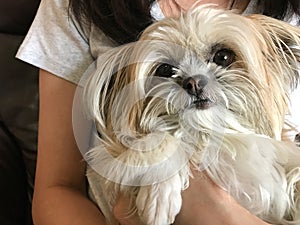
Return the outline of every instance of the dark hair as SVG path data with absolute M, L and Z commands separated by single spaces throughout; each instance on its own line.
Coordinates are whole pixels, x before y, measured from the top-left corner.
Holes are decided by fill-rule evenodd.
M 70 6 L 71 12 L 79 22 L 79 24 L 84 25 L 90 22 L 98 27 L 110 38 L 116 42 L 120 44 L 131 42 L 136 40 L 141 32 L 149 25 L 153 22 L 153 20 L 150 14 L 150 9 L 152 4 L 155 0 L 70 0 Z
M 99 28 L 111 39 L 120 44 L 123 44 L 137 40 L 141 32 L 154 21 L 150 13 L 151 6 L 154 0 L 79 0 L 70 0 L 70 11 L 75 17 L 75 19 L 79 21 L 79 24 L 84 25 L 91 22 Z M 279 19 L 290 17 L 295 13 L 298 17 L 300 14 L 300 5 L 299 0 L 259 0 L 258 5 L 264 8 L 263 14 Z
M 277 19 L 283 20 L 284 18 L 289 19 L 294 15 L 298 16 L 297 21 L 298 24 L 300 21 L 299 17 L 300 13 L 300 1 L 298 0 L 259 0 L 257 4 L 262 4 L 264 9 L 263 14 L 269 16 L 273 17 Z

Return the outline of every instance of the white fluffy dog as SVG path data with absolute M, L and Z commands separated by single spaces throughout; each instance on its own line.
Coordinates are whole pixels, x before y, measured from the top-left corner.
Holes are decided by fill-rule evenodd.
M 281 141 L 281 133 L 289 101 L 289 93 L 298 84 L 300 53 L 300 29 L 283 22 L 260 15 L 243 16 L 206 5 L 194 8 L 177 19 L 167 18 L 152 25 L 144 31 L 138 42 L 116 48 L 97 60 L 97 70 L 89 80 L 85 88 L 85 98 L 89 114 L 95 121 L 99 135 L 99 142 L 85 157 L 89 165 L 87 174 L 90 185 L 90 192 L 92 197 L 102 210 L 109 224 L 117 224 L 112 213 L 113 207 L 120 192 L 127 194 L 132 199 L 132 210 L 136 210 L 144 223 L 148 225 L 165 225 L 173 222 L 181 207 L 181 192 L 189 186 L 191 165 L 200 170 L 205 169 L 208 175 L 214 182 L 233 196 L 243 207 L 264 220 L 276 224 L 300 224 L 300 149 L 293 143 Z

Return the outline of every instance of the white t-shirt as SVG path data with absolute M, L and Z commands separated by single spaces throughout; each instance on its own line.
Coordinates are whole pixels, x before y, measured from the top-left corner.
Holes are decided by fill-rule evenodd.
M 81 30 L 79 25 L 75 23 L 68 14 L 68 8 L 69 0 L 42 0 L 36 16 L 28 33 L 19 49 L 16 57 L 33 65 L 50 72 L 71 82 L 77 84 L 87 68 L 95 59 L 97 56 L 106 51 L 114 45 L 101 31 L 94 26 L 89 27 L 85 31 Z

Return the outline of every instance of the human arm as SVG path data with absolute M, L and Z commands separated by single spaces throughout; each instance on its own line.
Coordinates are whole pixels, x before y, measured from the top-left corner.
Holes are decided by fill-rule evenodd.
M 222 225 L 226 224 L 235 225 L 269 225 L 257 217 L 249 213 L 246 209 L 241 206 L 225 191 L 220 188 L 207 177 L 204 172 L 194 172 L 194 178 L 190 179 L 190 187 L 181 194 L 183 199 L 181 211 L 177 216 L 174 225 Z M 124 225 L 142 225 L 142 223 L 137 223 L 138 219 L 136 214 L 129 218 L 127 212 L 128 199 L 122 195 L 115 208 L 115 215 L 120 222 Z
M 227 192 L 223 190 L 215 184 L 208 178 L 204 172 L 194 172 L 194 178 L 190 178 L 190 185 L 188 189 L 182 193 L 183 203 L 180 214 L 176 217 L 176 221 L 173 225 L 187 225 L 185 224 L 194 225 L 208 225 L 212 224 L 217 225 L 225 225 L 223 224 L 238 225 L 242 224 L 245 225 L 266 225 L 268 224 L 257 217 L 251 214 L 244 208 L 237 203 Z
M 47 71 L 41 70 L 40 75 L 40 105 L 39 122 L 38 155 L 37 166 L 33 204 L 33 217 L 35 225 L 53 225 L 57 224 L 72 225 L 99 225 L 106 224 L 103 216 L 99 210 L 86 196 L 86 191 L 85 164 L 78 149 L 73 135 L 72 124 L 72 110 L 73 98 L 76 88 L 74 84 L 55 76 Z

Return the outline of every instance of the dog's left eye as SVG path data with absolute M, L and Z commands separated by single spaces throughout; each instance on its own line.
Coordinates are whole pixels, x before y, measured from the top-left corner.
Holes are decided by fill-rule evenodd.
M 160 65 L 159 65 L 156 70 L 155 72 L 155 76 L 166 77 L 166 78 L 171 77 L 174 75 L 175 75 L 176 71 L 176 67 L 173 66 L 169 64 L 165 63 L 164 63 Z
M 218 65 L 223 67 L 227 67 L 232 64 L 235 60 L 235 54 L 232 50 L 228 49 L 220 49 L 222 50 L 218 50 L 214 55 L 212 59 L 212 61 Z

